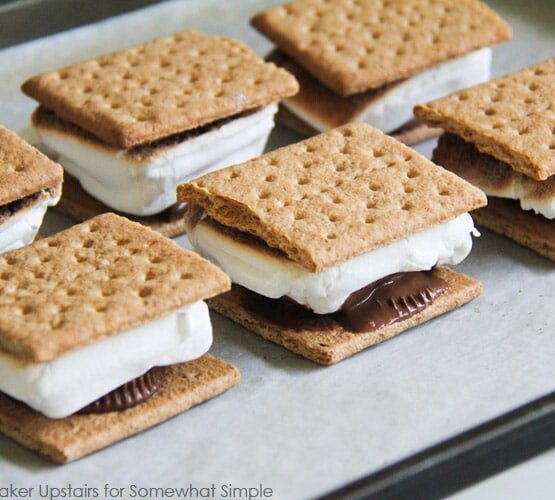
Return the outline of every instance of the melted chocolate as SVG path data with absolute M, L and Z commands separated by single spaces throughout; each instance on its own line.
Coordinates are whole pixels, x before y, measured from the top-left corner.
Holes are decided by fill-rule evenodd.
M 165 367 L 155 367 L 141 376 L 131 381 L 124 384 L 83 408 L 77 413 L 82 414 L 105 413 L 115 411 L 121 411 L 133 407 L 146 401 L 160 388 L 164 381 L 165 377 Z
M 447 284 L 444 280 L 433 275 L 431 271 L 392 274 L 372 283 L 350 295 L 346 300 L 338 312 L 333 314 L 334 318 L 346 329 L 355 332 L 368 332 L 407 318 L 419 312 L 431 304 L 436 297 L 445 291 Z

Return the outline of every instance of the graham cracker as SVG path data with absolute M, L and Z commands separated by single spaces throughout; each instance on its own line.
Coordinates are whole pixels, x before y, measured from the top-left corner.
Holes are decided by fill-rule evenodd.
M 518 201 L 494 197 L 489 197 L 487 207 L 481 208 L 473 212 L 474 219 L 478 225 L 489 229 L 497 233 L 508 237 L 520 244 L 555 262 L 555 221 L 529 211 L 522 210 Z
M 149 216 L 136 216 L 116 211 L 91 195 L 84 190 L 78 180 L 69 174 L 65 172 L 64 188 L 59 202 L 53 209 L 80 221 L 85 221 L 101 214 L 112 212 L 144 225 L 152 229 L 169 238 L 175 237 L 185 233 L 185 227 L 179 204 L 169 208 L 160 213 Z
M 555 174 L 555 57 L 546 61 L 488 82 L 456 92 L 446 97 L 417 106 L 414 111 L 417 117 L 431 126 L 438 126 L 474 144 L 482 152 L 490 155 L 508 164 L 515 170 L 538 180 L 544 180 Z
M 436 165 L 406 146 L 365 124 L 350 124 L 266 154 L 250 161 L 208 174 L 191 182 L 178 186 L 178 199 L 202 206 L 211 217 L 222 224 L 258 236 L 271 247 L 280 249 L 291 259 L 311 271 L 319 271 L 427 228 L 450 220 L 463 213 L 485 205 L 486 199 L 483 193 L 455 175 Z
M 63 179 L 63 170 L 61 166 L 49 159 L 10 130 L 0 126 L 0 206 L 7 204 L 43 191 L 49 191 L 51 198 L 59 195 Z
M 23 361 L 40 362 L 48 361 L 68 352 L 164 315 L 186 305 L 228 290 L 230 286 L 229 278 L 214 265 L 148 228 L 113 214 L 105 214 L 22 248 L 0 255 L 0 347 Z
M 251 21 L 253 26 L 269 38 L 284 52 L 296 60 L 327 87 L 344 96 L 362 92 L 415 74 L 430 67 L 486 46 L 494 45 L 509 39 L 511 35 L 510 27 L 494 12 L 483 3 L 475 0 L 364 0 L 355 2 L 351 0 L 298 0 L 260 12 Z
M 438 267 L 432 273 L 448 282 L 448 289 L 436 298 L 432 304 L 408 319 L 389 325 L 367 333 L 355 333 L 347 331 L 329 315 L 317 315 L 307 310 L 305 316 L 294 326 L 280 324 L 248 306 L 256 294 L 242 287 L 234 285 L 231 291 L 209 300 L 209 306 L 213 309 L 266 339 L 278 344 L 310 360 L 323 365 L 330 365 L 367 348 L 390 338 L 406 330 L 460 306 L 477 297 L 482 291 L 481 283 L 465 275 L 443 267 Z M 255 300 L 273 301 L 258 295 Z
M 297 92 L 298 86 L 294 78 L 284 70 L 263 61 L 242 43 L 219 36 L 210 36 L 191 30 L 173 35 L 162 37 L 135 47 L 115 52 L 33 77 L 23 84 L 22 90 L 61 117 L 81 127 L 109 144 L 119 148 L 124 148 L 147 143 L 273 102 Z
M 130 409 L 100 414 L 74 415 L 61 419 L 51 419 L 21 403 L 5 395 L 0 392 L 0 431 L 26 447 L 57 463 L 61 464 L 72 461 L 154 426 L 200 403 L 216 396 L 236 385 L 239 380 L 239 372 L 234 366 L 211 355 L 207 354 L 196 360 L 167 367 L 164 384 L 149 400 Z

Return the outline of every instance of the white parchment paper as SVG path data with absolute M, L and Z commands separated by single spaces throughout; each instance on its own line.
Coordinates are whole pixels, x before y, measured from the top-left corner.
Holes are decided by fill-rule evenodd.
M 236 364 L 243 374 L 239 387 L 148 431 L 67 466 L 54 466 L 0 434 L 0 488 L 9 485 L 34 489 L 28 499 L 56 493 L 44 488 L 81 487 L 97 488 L 98 498 L 140 498 L 144 491 L 132 487 L 183 488 L 182 498 L 248 498 L 240 487 L 271 488 L 271 498 L 288 499 L 312 497 L 338 487 L 527 402 L 555 389 L 555 267 L 552 263 L 503 238 L 483 230 L 470 257 L 458 268 L 484 282 L 484 295 L 468 305 L 331 367 L 322 368 L 259 338 L 214 313 L 215 354 Z M 175 0 L 102 22 L 0 51 L 0 122 L 16 131 L 25 127 L 34 103 L 19 92 L 20 83 L 33 74 L 168 33 L 192 28 L 239 38 L 263 56 L 271 45 L 249 26 L 248 19 L 261 8 L 282 2 L 270 0 Z M 494 74 L 501 74 L 555 55 L 555 12 L 551 0 L 489 0 L 489 4 L 509 20 L 514 29 L 514 41 L 495 49 Z M 299 140 L 294 133 L 278 126 L 270 139 L 269 149 Z M 51 212 L 44 227 L 46 234 L 67 227 L 73 221 Z M 171 490 L 155 490 L 149 498 L 170 498 Z M 429 155 L 435 141 L 429 141 L 416 149 Z M 123 488 L 106 496 L 105 486 Z

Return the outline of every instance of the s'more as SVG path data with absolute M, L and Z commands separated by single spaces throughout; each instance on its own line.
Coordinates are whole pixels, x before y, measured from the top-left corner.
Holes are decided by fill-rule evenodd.
M 299 0 L 259 12 L 252 20 L 253 26 L 275 43 L 277 49 L 267 58 L 294 74 L 301 86 L 298 94 L 283 101 L 278 120 L 305 135 L 313 135 L 350 122 L 364 122 L 394 136 L 407 144 L 413 144 L 438 133 L 437 129 L 428 128 L 413 119 L 412 109 L 415 104 L 439 97 L 461 88 L 490 79 L 491 47 L 511 38 L 510 26 L 483 3 L 475 0 L 359 0 Z
M 414 113 L 426 123 L 445 129 L 433 154 L 433 160 L 482 189 L 488 196 L 488 206 L 474 212 L 478 224 L 506 236 L 555 262 L 555 57 L 528 68 L 506 75 L 487 83 L 460 91 L 444 98 L 417 106 Z
M 278 101 L 297 92 L 298 86 L 293 76 L 271 63 L 264 62 L 242 43 L 223 37 L 188 31 L 146 42 L 141 45 L 105 55 L 32 77 L 22 85 L 22 91 L 40 103 L 32 117 L 32 124 L 46 150 L 54 153 L 69 175 L 59 208 L 81 221 L 102 212 L 115 211 L 149 225 L 169 237 L 183 232 L 182 215 L 176 206 L 175 189 L 178 184 L 212 170 L 251 158 L 261 153 L 272 128 Z
M 49 159 L 10 130 L 0 126 L 0 253 L 15 249 L 32 242 L 36 236 L 48 207 L 56 204 L 60 196 L 63 178 L 63 168 Z
M 223 268 L 234 283 L 231 291 L 210 300 L 211 307 L 262 336 L 320 364 L 331 364 L 470 301 L 481 292 L 481 283 L 444 266 L 460 262 L 471 250 L 474 227 L 469 211 L 486 204 L 483 193 L 465 181 L 431 162 L 396 140 L 365 124 L 349 124 L 241 164 L 202 177 L 178 187 L 178 199 L 187 202 L 185 217 L 189 239 L 196 250 Z
M 27 447 L 58 463 L 71 461 L 160 423 L 193 406 L 224 392 L 238 382 L 239 374 L 235 367 L 207 353 L 212 341 L 212 329 L 205 300 L 229 289 L 229 278 L 214 265 L 149 228 L 114 214 L 105 214 L 25 247 L 0 256 L 0 431 Z

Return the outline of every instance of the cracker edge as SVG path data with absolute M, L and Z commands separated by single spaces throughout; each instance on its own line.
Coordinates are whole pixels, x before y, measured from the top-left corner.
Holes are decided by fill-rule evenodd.
M 555 220 L 550 220 L 529 211 L 522 210 L 509 200 L 493 197 L 488 197 L 488 206 L 475 210 L 472 215 L 478 225 L 491 230 L 496 233 L 505 236 L 547 258 L 555 263 Z
M 172 377 L 156 394 L 145 403 L 124 411 L 93 415 L 75 415 L 58 420 L 51 419 L 0 393 L 0 431 L 29 449 L 57 463 L 62 464 L 75 460 L 131 436 L 165 421 L 174 416 L 216 396 L 235 386 L 239 382 L 240 374 L 236 367 L 210 354 L 206 354 L 197 360 L 172 366 L 167 378 Z M 194 377 L 195 370 L 202 376 Z M 192 377 L 193 383 L 188 379 L 188 375 Z
M 444 267 L 437 267 L 434 274 L 448 281 L 449 287 L 446 293 L 440 295 L 433 304 L 417 314 L 407 319 L 368 333 L 353 333 L 345 331 L 339 324 L 335 323 L 327 331 L 313 332 L 301 332 L 289 330 L 278 325 L 265 322 L 264 318 L 251 313 L 239 303 L 233 290 L 207 301 L 211 308 L 264 338 L 321 365 L 330 365 L 401 333 L 406 330 L 459 307 L 469 302 L 481 294 L 483 287 L 479 281 L 465 275 Z

